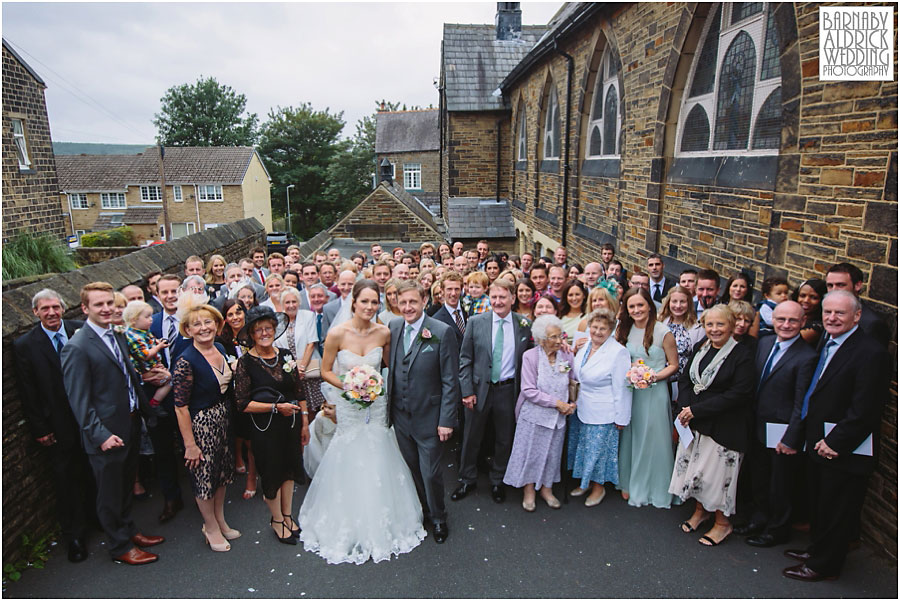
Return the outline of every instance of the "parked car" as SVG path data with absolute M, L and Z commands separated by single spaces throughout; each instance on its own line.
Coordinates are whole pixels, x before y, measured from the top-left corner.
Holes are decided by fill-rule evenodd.
M 294 237 L 286 232 L 271 232 L 267 234 L 266 241 L 267 253 L 278 252 L 283 254 L 289 245 L 293 244 Z

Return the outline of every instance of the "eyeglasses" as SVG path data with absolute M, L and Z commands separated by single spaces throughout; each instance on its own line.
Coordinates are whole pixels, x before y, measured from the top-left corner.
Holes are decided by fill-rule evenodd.
M 563 340 L 563 339 L 562 335 L 558 334 L 556 335 L 546 336 L 546 339 L 550 341 L 554 341 L 558 342 Z
M 275 329 L 273 327 L 269 326 L 261 326 L 254 329 L 254 333 L 259 334 L 270 334 L 274 333 Z

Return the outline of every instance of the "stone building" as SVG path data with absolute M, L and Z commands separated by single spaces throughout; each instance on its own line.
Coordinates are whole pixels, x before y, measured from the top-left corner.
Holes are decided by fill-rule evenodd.
M 255 217 L 271 232 L 272 226 L 270 188 L 271 179 L 257 152 L 251 147 L 169 147 L 164 152 L 165 190 L 173 239 L 245 218 Z M 66 229 L 79 237 L 86 232 L 99 231 L 123 225 L 132 226 L 140 245 L 163 239 L 164 224 L 158 148 L 148 147 L 143 154 L 135 155 L 61 155 L 56 157 L 59 179 L 59 195 L 56 206 L 61 205 L 67 219 Z
M 62 212 L 59 208 L 57 178 L 44 93 L 46 85 L 39 75 L 20 57 L 4 38 L 2 44 L 2 172 L 3 186 L 2 207 L 3 215 L 2 238 L 4 243 L 22 232 L 43 232 L 60 239 L 66 234 Z
M 379 167 L 386 158 L 392 166 L 391 176 L 408 192 L 434 212 L 438 210 L 440 185 L 439 172 L 439 157 L 440 145 L 438 120 L 439 114 L 437 109 L 404 111 L 379 111 L 376 115 L 376 139 L 375 143 L 376 163 Z

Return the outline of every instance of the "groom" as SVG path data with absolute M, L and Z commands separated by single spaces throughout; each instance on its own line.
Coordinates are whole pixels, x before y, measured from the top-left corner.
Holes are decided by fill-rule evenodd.
M 458 353 L 456 337 L 447 325 L 424 314 L 425 292 L 414 280 L 403 280 L 398 286 L 398 305 L 403 318 L 390 321 L 391 340 L 388 385 L 389 416 L 393 425 L 401 452 L 411 471 L 426 518 L 434 524 L 434 538 L 437 543 L 443 543 L 448 536 L 442 468 L 443 442 L 449 439 L 457 423 L 457 407 L 461 398 L 457 357 Z

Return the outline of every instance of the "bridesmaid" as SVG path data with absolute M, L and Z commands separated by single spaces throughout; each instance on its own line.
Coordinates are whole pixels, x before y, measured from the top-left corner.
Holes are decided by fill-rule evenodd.
M 673 426 L 667 386 L 663 384 L 633 390 L 631 423 L 622 431 L 619 460 L 619 487 L 623 497 L 632 506 L 652 505 L 661 508 L 670 508 L 674 498 L 668 491 L 674 460 L 672 441 Z M 674 337 L 665 325 L 657 321 L 656 309 L 649 292 L 641 288 L 632 288 L 625 293 L 622 299 L 623 309 L 615 339 L 629 350 L 632 363 L 642 359 L 655 373 L 654 381 L 663 383 L 679 369 L 678 354 Z

